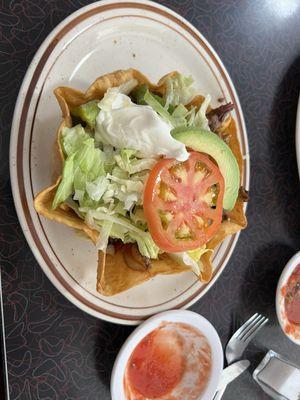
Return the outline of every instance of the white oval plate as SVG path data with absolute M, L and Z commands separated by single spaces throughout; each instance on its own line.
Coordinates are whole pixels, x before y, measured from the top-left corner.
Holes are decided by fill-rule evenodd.
M 210 377 L 206 387 L 201 395 L 201 400 L 211 400 L 218 386 L 223 368 L 223 350 L 219 336 L 212 324 L 204 317 L 192 311 L 178 310 L 173 310 L 158 314 L 150 318 L 132 332 L 123 345 L 115 361 L 111 377 L 111 390 L 112 400 L 126 400 L 123 385 L 125 369 L 129 358 L 136 347 L 144 337 L 154 330 L 163 322 L 185 323 L 199 330 L 205 337 L 210 345 L 212 366 Z
M 212 103 L 218 105 L 217 99 L 221 97 L 236 104 L 236 111 L 232 114 L 236 118 L 244 162 L 243 186 L 249 187 L 249 158 L 247 137 L 241 107 L 233 85 L 222 63 L 210 45 L 194 27 L 176 13 L 158 4 L 142 0 L 128 2 L 112 1 L 97 2 L 81 9 L 68 17 L 51 32 L 36 54 L 25 76 L 15 108 L 11 134 L 10 159 L 11 182 L 15 204 L 22 228 L 35 257 L 50 280 L 70 301 L 83 310 L 99 318 L 124 324 L 137 324 L 150 315 L 173 308 L 186 308 L 200 298 L 216 280 L 227 263 L 237 241 L 238 235 L 228 238 L 216 252 L 214 260 L 214 277 L 208 285 L 201 284 L 191 272 L 170 276 L 158 276 L 144 284 L 118 295 L 107 298 L 96 292 L 97 251 L 90 242 L 81 238 L 71 229 L 38 216 L 33 207 L 33 199 L 36 193 L 51 183 L 54 168 L 53 147 L 57 128 L 61 120 L 61 112 L 53 94 L 53 89 L 58 86 L 65 85 L 84 90 L 99 76 L 118 69 L 136 68 L 141 71 L 153 82 L 174 69 L 194 77 L 199 93 L 212 95 Z

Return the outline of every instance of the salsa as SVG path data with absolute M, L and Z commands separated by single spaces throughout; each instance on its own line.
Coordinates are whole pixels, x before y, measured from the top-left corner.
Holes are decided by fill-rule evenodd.
M 128 367 L 128 378 L 132 385 L 141 394 L 145 397 L 156 398 L 164 395 L 170 392 L 178 383 L 182 377 L 184 366 L 184 359 L 182 353 L 182 342 L 179 335 L 172 331 L 154 330 L 141 341 L 132 354 Z
M 295 269 L 289 278 L 287 283 L 285 287 L 285 292 L 284 296 L 285 300 L 285 306 L 286 316 L 289 321 L 294 324 L 300 324 L 300 263 Z
M 183 399 L 187 400 L 198 398 L 206 386 L 210 375 L 211 367 L 211 349 L 206 339 L 200 331 L 190 325 L 182 323 L 170 323 L 164 322 L 156 329 L 151 332 L 136 346 L 129 359 L 126 368 L 124 378 L 124 389 L 127 400 L 166 399 L 178 400 Z

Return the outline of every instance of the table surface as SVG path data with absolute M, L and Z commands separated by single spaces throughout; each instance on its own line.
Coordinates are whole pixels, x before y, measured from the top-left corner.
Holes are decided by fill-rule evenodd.
M 248 348 L 245 355 L 251 362 L 251 370 L 243 375 L 225 391 L 224 399 L 267 399 L 250 375 L 268 349 L 273 349 L 297 363 L 300 358 L 300 349 L 286 338 L 279 328 L 275 312 L 275 294 L 277 281 L 286 262 L 300 247 L 300 198 L 294 140 L 296 110 L 300 86 L 300 2 L 296 0 L 225 0 L 176 0 L 169 0 L 160 2 L 182 15 L 199 29 L 216 50 L 230 73 L 240 98 L 248 130 L 251 160 L 251 200 L 247 211 L 249 226 L 242 234 L 228 265 L 220 278 L 205 296 L 191 308 L 209 319 L 216 328 L 224 346 L 236 326 L 257 311 L 269 317 L 271 321 Z M 109 387 L 112 365 L 120 347 L 133 328 L 111 324 L 96 319 L 82 312 L 65 299 L 52 285 L 41 270 L 26 242 L 16 216 L 10 187 L 8 154 L 11 121 L 18 91 L 27 68 L 35 52 L 48 33 L 63 19 L 77 9 L 91 2 L 83 0 L 17 0 L 2 2 L 0 13 L 0 123 L 1 128 L 0 199 L 0 232 L 1 248 L 0 252 L 5 322 L 5 332 L 10 399 L 110 399 Z

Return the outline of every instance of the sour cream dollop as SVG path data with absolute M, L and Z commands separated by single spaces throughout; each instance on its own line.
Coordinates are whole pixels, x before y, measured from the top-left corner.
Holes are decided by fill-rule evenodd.
M 181 161 L 185 161 L 188 157 L 188 153 L 184 145 L 172 137 L 170 133 L 172 127 L 165 121 L 149 106 L 141 105 L 137 105 L 131 101 L 130 97 L 122 93 L 116 87 L 108 90 L 103 98 L 99 103 L 100 110 L 96 122 L 96 127 L 95 138 L 100 141 L 106 144 L 110 144 L 117 148 L 128 148 L 136 150 L 146 157 L 151 157 L 161 155 Z

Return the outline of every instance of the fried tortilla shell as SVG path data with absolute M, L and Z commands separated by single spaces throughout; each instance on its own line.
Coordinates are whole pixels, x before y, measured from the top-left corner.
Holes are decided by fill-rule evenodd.
M 159 256 L 158 260 L 153 260 L 147 265 L 142 262 L 136 263 L 130 255 L 132 251 L 137 252 L 136 245 L 122 245 L 118 244 L 115 248 L 114 254 L 106 254 L 100 251 L 98 258 L 97 291 L 106 296 L 114 295 L 142 283 L 159 274 L 173 274 L 189 270 L 189 267 L 180 264 L 172 259 L 165 253 Z M 60 143 L 60 136 L 63 126 L 72 126 L 71 109 L 92 100 L 101 99 L 104 95 L 108 88 L 118 86 L 132 79 L 137 79 L 138 85 L 147 84 L 151 90 L 163 95 L 166 89 L 166 79 L 178 73 L 172 72 L 160 79 L 157 85 L 152 84 L 141 72 L 133 69 L 121 70 L 100 77 L 89 87 L 85 93 L 68 87 L 58 87 L 54 92 L 59 103 L 63 116 L 63 121 L 59 128 L 57 135 L 57 151 L 63 164 L 64 158 Z M 56 189 L 61 179 L 59 176 L 54 184 L 40 192 L 35 198 L 34 205 L 37 212 L 47 218 L 59 222 L 83 232 L 96 244 L 99 238 L 99 232 L 91 228 L 66 204 L 62 204 L 53 211 L 52 204 Z M 207 244 L 207 248 L 213 250 L 229 235 L 233 234 L 244 228 L 247 224 L 243 206 L 243 199 L 239 197 L 234 208 L 222 223 L 219 230 Z M 242 158 L 234 120 L 230 116 L 223 125 L 222 135 L 227 137 L 227 141 L 237 160 L 242 175 Z M 201 258 L 200 263 L 201 272 L 199 278 L 203 282 L 207 282 L 211 279 L 213 271 L 211 260 L 213 251 L 205 253 Z M 203 100 L 203 96 L 196 96 L 189 106 L 199 107 Z
M 159 274 L 174 274 L 189 270 L 189 267 L 185 266 L 173 261 L 166 253 L 161 254 L 157 260 L 151 260 L 151 264 L 148 268 L 146 267 L 139 270 L 135 269 L 132 264 L 129 268 L 127 262 L 132 248 L 136 248 L 136 246 L 130 244 L 128 245 L 118 246 L 114 254 L 112 255 L 99 251 L 97 283 L 97 291 L 107 296 L 110 296 L 126 290 L 129 288 L 140 284 Z
M 35 208 L 38 213 L 49 219 L 63 224 L 75 229 L 83 231 L 94 243 L 96 243 L 99 235 L 99 232 L 90 228 L 84 221 L 75 214 L 73 210 L 69 208 L 67 204 L 61 203 L 56 209 L 52 210 L 52 205 L 56 190 L 60 181 L 59 177 L 55 184 L 45 189 L 36 196 L 34 203 Z

